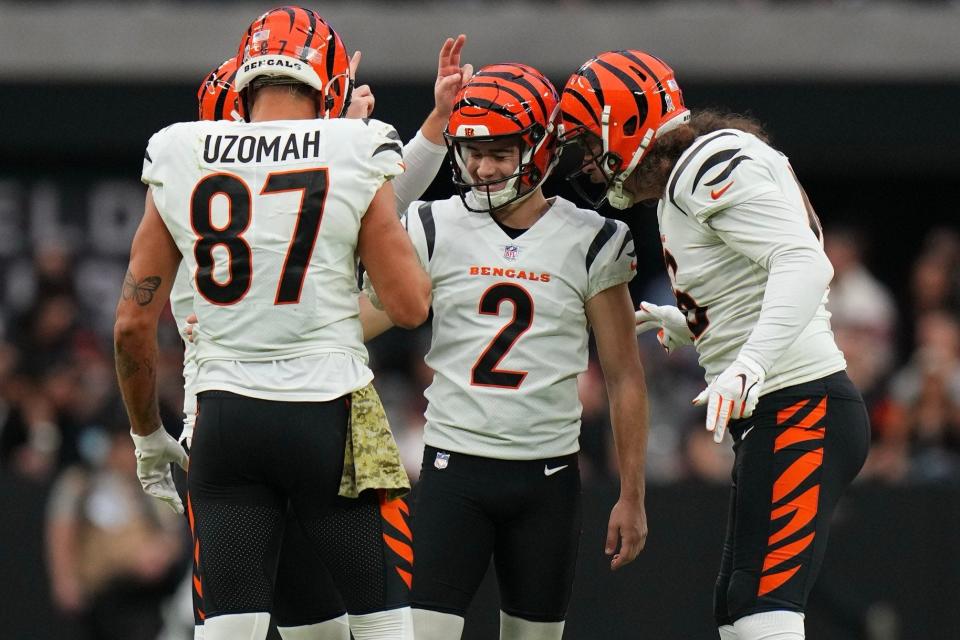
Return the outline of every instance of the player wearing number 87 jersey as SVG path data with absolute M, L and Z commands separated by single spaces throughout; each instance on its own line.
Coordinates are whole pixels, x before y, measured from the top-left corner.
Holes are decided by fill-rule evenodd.
M 627 225 L 578 208 L 562 198 L 545 199 L 540 186 L 555 164 L 557 94 L 547 78 L 529 66 L 514 63 L 485 66 L 460 90 L 447 130 L 448 149 L 460 198 L 411 204 L 403 220 L 433 284 L 433 334 L 426 362 L 435 372 L 427 396 L 424 460 L 414 508 L 414 569 L 411 602 L 417 640 L 451 640 L 461 636 L 464 613 L 492 559 L 497 569 L 501 599 L 501 638 L 560 638 L 571 591 L 580 530 L 580 498 L 577 456 L 581 413 L 576 376 L 588 367 L 588 336 L 592 327 L 606 380 L 621 471 L 621 497 L 611 512 L 605 549 L 614 570 L 635 559 L 646 537 L 643 467 L 647 425 L 644 380 L 633 335 L 632 307 L 626 284 L 635 274 L 634 244 Z
M 207 640 L 266 637 L 278 548 L 288 505 L 316 548 L 327 538 L 323 529 L 339 491 L 351 392 L 371 381 L 361 337 L 354 277 L 355 255 L 360 254 L 373 281 L 387 293 L 383 301 L 394 322 L 412 327 L 426 318 L 430 285 L 396 216 L 389 179 L 404 170 L 394 129 L 374 120 L 317 119 L 318 115 L 338 116 L 345 103 L 344 90 L 329 92 L 341 79 L 326 76 L 347 58 L 341 41 L 316 14 L 300 8 L 284 8 L 255 20 L 250 37 L 270 63 L 261 67 L 244 56 L 235 83 L 252 121 L 179 123 L 156 134 L 148 145 L 142 179 L 150 186 L 143 220 L 135 237 L 115 330 L 117 370 L 137 446 L 138 471 L 147 488 L 167 498 L 170 475 L 163 465 L 181 457 L 160 425 L 156 403 L 156 326 L 182 255 L 194 285 L 193 309 L 199 318 L 201 338 L 196 346 L 198 417 L 190 459 L 189 504 L 206 612 L 204 635 Z M 383 611 L 385 565 L 358 561 L 340 574 L 361 588 L 350 591 L 352 611 Z M 351 532 L 352 540 L 369 540 L 371 554 L 383 551 L 380 523 L 374 520 Z M 370 628 L 354 630 L 356 638 L 401 638 L 408 624 L 399 616 L 388 623 L 392 636 Z M 295 47 L 279 54 L 277 38 Z
M 639 50 L 608 51 L 586 62 L 569 78 L 561 100 L 563 142 L 576 143 L 585 154 L 579 173 L 604 188 L 611 205 L 623 209 L 643 200 L 659 200 L 657 212 L 664 257 L 678 306 L 670 311 L 643 303 L 636 316 L 639 329 L 662 327 L 665 347 L 694 342 L 709 385 L 693 402 L 707 405 L 706 426 L 721 443 L 727 424 L 734 439 L 735 459 L 727 534 L 715 594 L 715 617 L 723 640 L 798 640 L 804 638 L 803 613 L 825 551 L 831 513 L 840 496 L 864 462 L 870 437 L 864 404 L 845 372 L 845 361 L 833 339 L 825 306 L 832 268 L 823 251 L 820 224 L 786 157 L 770 146 L 760 124 L 742 116 L 687 111 L 672 69 L 657 57 Z

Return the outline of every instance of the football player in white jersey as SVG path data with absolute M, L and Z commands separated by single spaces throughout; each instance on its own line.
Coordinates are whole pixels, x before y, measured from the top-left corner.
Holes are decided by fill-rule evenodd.
M 310 542 L 303 534 L 291 511 L 284 532 L 277 575 L 272 617 L 283 640 L 350 640 L 349 617 L 321 558 L 310 549 Z M 466 38 L 462 34 L 456 38 L 447 38 L 441 47 L 434 93 L 435 106 L 414 138 L 404 146 L 403 154 L 406 170 L 393 180 L 397 210 L 402 211 L 428 188 L 446 156 L 443 133 L 456 93 L 473 72 L 469 64 L 460 66 L 461 54 Z M 230 58 L 207 76 L 198 91 L 199 120 L 244 119 L 243 105 L 234 87 L 237 66 L 235 58 Z M 193 358 L 195 346 L 192 340 L 186 340 L 184 359 L 185 396 L 184 425 L 180 440 L 188 452 L 196 415 L 196 395 L 193 390 L 196 379 L 196 365 Z M 185 266 L 182 262 L 171 293 L 171 305 L 174 317 L 181 330 L 192 333 L 193 327 L 186 329 L 193 302 L 193 292 Z M 368 85 L 354 87 L 346 117 L 369 117 L 373 109 L 374 97 Z M 195 566 L 193 592 L 195 626 L 194 639 L 202 640 L 204 614 L 199 575 Z M 339 517 L 364 519 L 381 514 L 381 505 L 364 501 L 351 511 L 343 509 Z M 186 476 L 178 466 L 172 470 L 181 498 L 185 502 Z M 351 57 L 351 79 L 355 79 L 360 52 Z M 407 600 L 407 592 L 397 593 L 393 600 Z
M 804 637 L 804 608 L 824 554 L 831 514 L 842 492 L 862 467 L 868 448 L 869 426 L 862 399 L 847 377 L 844 358 L 834 342 L 825 305 L 832 268 L 823 251 L 820 224 L 786 157 L 770 146 L 760 126 L 748 118 L 708 112 L 689 113 L 671 68 L 658 58 L 639 50 L 606 52 L 586 62 L 568 81 L 561 97 L 561 143 L 577 143 L 584 152 L 584 162 L 573 178 L 586 176 L 604 190 L 594 205 L 606 198 L 614 208 L 625 209 L 637 202 L 659 200 L 657 212 L 664 257 L 678 307 L 643 304 L 636 315 L 638 333 L 654 327 L 666 349 L 694 343 L 709 386 L 693 401 L 707 408 L 706 427 L 720 443 L 728 429 L 733 439 L 735 462 L 727 533 L 715 596 L 715 617 L 723 640 L 797 640 Z
M 355 254 L 362 258 L 373 282 L 388 293 L 384 303 L 390 317 L 401 326 L 415 326 L 426 319 L 430 285 L 398 220 L 389 179 L 404 171 L 398 137 L 391 126 L 376 121 L 340 119 L 350 98 L 349 60 L 339 36 L 313 11 L 287 6 L 253 22 L 238 60 L 236 85 L 252 122 L 181 122 L 151 137 L 142 178 L 149 186 L 144 218 L 134 240 L 114 330 L 117 368 L 137 450 L 138 474 L 147 491 L 178 505 L 167 463 L 186 463 L 184 450 L 161 428 L 156 405 L 156 326 L 182 256 L 196 288 L 193 303 L 203 337 L 196 346 L 198 422 L 192 442 L 189 505 L 202 581 L 206 640 L 266 637 L 279 544 L 288 503 L 315 546 L 324 540 L 324 517 L 339 491 L 351 392 L 370 383 L 354 285 Z M 367 561 L 357 556 L 335 579 L 348 607 L 384 613 L 352 631 L 357 638 L 409 638 L 409 613 L 382 611 L 386 555 L 379 521 L 350 530 L 351 541 L 367 540 Z
M 560 639 L 571 591 L 581 525 L 578 443 L 581 413 L 576 377 L 588 367 L 588 337 L 592 328 L 606 380 L 620 471 L 621 494 L 610 515 L 605 548 L 614 570 L 632 561 L 643 547 L 647 531 L 643 473 L 648 422 L 644 378 L 633 333 L 633 309 L 627 288 L 637 269 L 632 238 L 626 225 L 574 206 L 561 198 L 545 199 L 541 187 L 556 161 L 555 124 L 558 96 L 550 81 L 530 66 L 512 63 L 483 67 L 460 91 L 446 132 L 458 196 L 442 201 L 412 203 L 404 222 L 433 284 L 433 334 L 426 362 L 435 372 L 427 397 L 424 458 L 414 506 L 414 572 L 411 596 L 417 640 L 448 640 L 461 637 L 466 610 L 493 557 L 501 593 L 501 639 Z

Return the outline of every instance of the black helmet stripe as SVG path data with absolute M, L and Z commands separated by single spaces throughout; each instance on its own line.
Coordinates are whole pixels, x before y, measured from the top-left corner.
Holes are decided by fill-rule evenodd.
M 290 21 L 290 25 L 287 29 L 291 32 L 295 24 L 296 13 L 294 8 L 288 7 L 283 7 L 279 9 L 285 12 L 288 16 Z
M 482 82 L 471 82 L 470 87 L 481 87 L 496 88 L 505 92 L 516 98 L 524 109 L 529 117 L 533 120 L 535 119 L 528 101 L 518 92 L 504 84 L 491 82 L 490 83 Z
M 572 122 L 581 127 L 585 129 L 589 129 L 588 125 L 587 125 L 574 116 L 570 114 L 565 111 L 561 111 L 561 119 Z
M 602 86 L 595 72 L 591 66 L 585 66 L 580 74 L 583 77 L 588 81 L 596 96 L 601 107 L 605 105 L 604 95 L 603 93 Z
M 483 108 L 503 116 L 512 121 L 518 128 L 523 129 L 523 124 L 511 113 L 506 109 L 492 101 L 479 98 L 467 98 L 459 101 L 453 108 L 453 112 L 461 110 L 465 107 Z M 466 114 L 462 114 L 466 117 L 473 117 Z
M 313 11 L 307 9 L 303 9 L 307 16 L 309 24 L 309 32 L 303 46 L 303 50 L 301 54 L 302 59 L 306 60 L 305 53 L 310 47 L 311 49 L 312 42 L 316 33 L 317 26 L 316 15 Z M 328 69 L 328 75 L 330 75 L 330 71 Z
M 661 115 L 665 115 L 668 111 L 668 105 L 663 85 L 659 77 L 646 63 L 629 51 L 619 51 L 620 54 L 646 71 L 652 77 L 656 84 L 658 89 L 658 93 L 661 103 Z
M 598 115 L 592 105 L 581 95 L 579 91 L 567 89 L 566 93 L 573 96 L 576 100 L 580 102 L 595 121 L 598 126 L 601 124 L 599 114 Z
M 527 89 L 535 98 L 545 119 L 550 116 L 542 99 L 539 92 L 526 78 L 516 76 L 507 72 L 486 72 L 482 71 L 477 74 L 477 77 L 493 77 L 511 81 Z M 517 94 L 512 92 L 512 95 L 514 95 L 523 102 L 526 103 L 527 101 Z M 506 88 L 504 84 L 500 86 Z
M 603 60 L 598 59 L 596 63 L 606 69 L 621 81 L 634 99 L 638 110 L 638 116 L 641 123 L 645 121 L 647 117 L 649 109 L 646 97 L 646 93 L 641 85 L 633 78 L 616 67 Z

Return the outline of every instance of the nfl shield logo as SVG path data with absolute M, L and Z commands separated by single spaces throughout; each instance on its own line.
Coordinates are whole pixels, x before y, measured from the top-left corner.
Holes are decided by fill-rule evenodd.
M 504 248 L 504 258 L 510 261 L 515 261 L 517 260 L 520 249 L 517 245 L 506 245 Z
M 437 452 L 436 458 L 434 462 L 434 466 L 439 470 L 447 468 L 451 454 L 443 452 Z

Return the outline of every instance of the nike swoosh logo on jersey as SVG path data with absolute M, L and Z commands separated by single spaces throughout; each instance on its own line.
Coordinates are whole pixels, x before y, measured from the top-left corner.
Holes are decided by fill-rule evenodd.
M 753 430 L 754 429 L 756 425 L 754 425 L 750 427 L 746 429 L 745 429 L 741 435 L 741 441 L 745 440 L 745 439 L 749 432 Z
M 570 465 L 564 465 L 554 468 L 550 468 L 545 464 L 544 471 L 544 476 L 550 476 L 568 467 Z
M 710 193 L 712 199 L 715 200 L 719 199 L 734 183 L 736 181 L 732 181 L 726 185 L 718 190 L 712 190 Z

